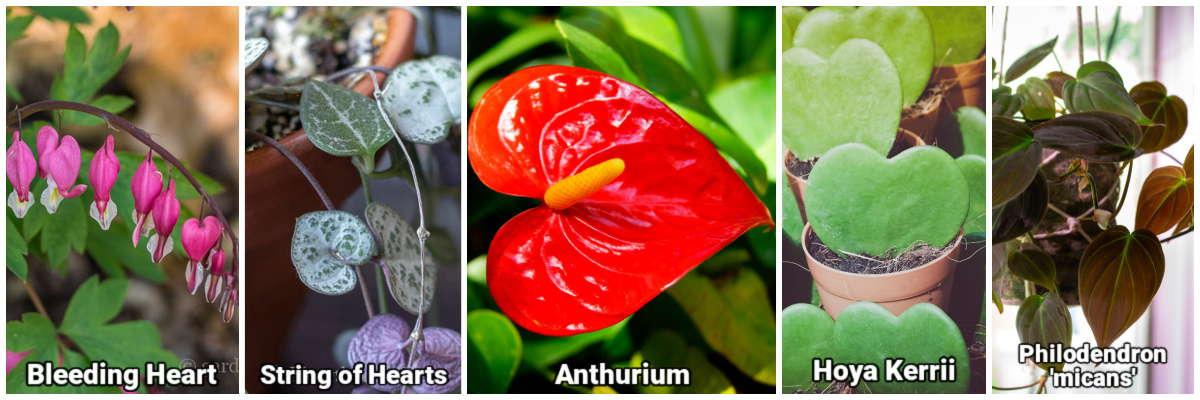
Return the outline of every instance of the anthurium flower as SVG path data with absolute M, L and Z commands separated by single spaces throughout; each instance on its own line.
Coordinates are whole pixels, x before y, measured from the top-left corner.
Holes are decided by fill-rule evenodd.
M 204 280 L 205 268 L 203 262 L 220 237 L 220 222 L 215 216 L 208 216 L 203 219 L 193 218 L 186 220 L 181 229 L 181 241 L 189 258 L 185 272 L 188 291 L 194 294 Z
M 154 262 L 158 264 L 169 253 L 173 250 L 173 242 L 170 237 L 178 218 L 180 210 L 180 205 L 176 197 L 174 181 L 169 181 L 168 189 L 158 196 L 154 204 L 151 216 L 156 227 L 155 233 L 150 239 L 147 249 L 151 254 Z M 188 289 L 193 290 L 193 286 Z
M 62 138 L 61 142 L 57 142 L 58 137 L 57 132 L 47 126 L 42 128 L 38 137 L 40 159 L 39 168 L 47 176 L 48 186 L 42 195 L 41 201 L 46 208 L 48 213 L 55 213 L 61 201 L 81 195 L 87 189 L 86 185 L 74 185 L 81 167 L 81 154 L 78 144 L 74 138 L 68 135 Z M 50 149 L 43 149 L 43 145 Z
M 215 248 L 210 254 L 208 258 L 209 273 L 205 281 L 205 298 L 210 303 L 217 300 L 224 287 L 225 277 L 224 265 L 225 261 L 225 253 L 223 249 L 219 248 Z
M 6 156 L 6 170 L 8 179 L 15 189 L 8 197 L 8 205 L 13 209 L 14 215 L 18 218 L 23 218 L 34 201 L 30 193 L 30 186 L 38 168 L 37 163 L 28 145 L 21 140 L 18 132 L 14 131 L 12 145 L 8 148 Z
M 132 213 L 132 218 L 135 223 L 132 235 L 132 240 L 134 247 L 138 244 L 144 228 L 147 236 L 154 227 L 153 219 L 147 219 L 163 187 L 163 179 L 161 173 L 151 160 L 151 154 L 149 150 L 145 159 L 136 170 L 132 179 L 131 186 L 135 204 L 135 208 Z
M 94 200 L 90 206 L 90 216 L 98 222 L 103 230 L 108 230 L 112 221 L 117 214 L 117 205 L 110 201 L 110 192 L 116 181 L 120 168 L 120 163 L 114 152 L 114 138 L 109 134 L 104 145 L 97 151 L 90 164 L 88 177 L 93 189 Z
M 540 199 L 546 203 L 510 219 L 492 239 L 487 260 L 487 282 L 492 295 L 503 312 L 521 326 L 541 334 L 561 336 L 598 330 L 623 320 L 700 263 L 754 226 L 772 224 L 768 211 L 706 138 L 650 93 L 603 73 L 573 67 L 543 66 L 521 70 L 493 85 L 480 101 L 469 125 L 468 151 L 471 165 L 484 184 L 502 193 Z

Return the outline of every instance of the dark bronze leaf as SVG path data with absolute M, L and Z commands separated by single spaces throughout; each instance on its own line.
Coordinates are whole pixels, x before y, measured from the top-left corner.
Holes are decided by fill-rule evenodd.
M 1145 181 L 1138 199 L 1137 213 L 1135 221 L 1135 229 L 1147 229 L 1157 235 L 1167 232 L 1181 222 L 1192 210 L 1194 199 L 1194 183 L 1183 168 L 1176 166 L 1165 166 L 1154 170 Z
M 1164 255 L 1158 238 L 1149 230 L 1137 230 L 1131 233 L 1124 226 L 1116 225 L 1097 236 L 1088 246 L 1081 258 L 1079 272 L 1079 293 L 1082 309 L 1099 347 L 1108 347 L 1124 332 L 1137 321 L 1149 306 L 1162 282 L 1165 270 Z
M 1069 156 L 1097 162 L 1115 162 L 1131 160 L 1143 153 L 1136 145 L 1141 141 L 1141 128 L 1132 120 L 1120 114 L 1104 111 L 1088 111 L 1063 116 L 1046 122 L 1035 127 L 1036 140 L 1047 148 L 1058 150 Z
M 1034 132 L 1024 124 L 1011 118 L 1000 116 L 993 116 L 992 160 L 993 158 L 992 185 L 993 190 L 992 199 L 993 207 L 1006 203 L 1024 191 L 1039 170 L 1041 159 L 1042 145 L 1034 140 Z
M 1055 97 L 1062 98 L 1062 89 L 1065 83 L 1075 79 L 1073 76 L 1060 71 L 1055 71 L 1048 73 L 1045 79 L 1052 89 Z
M 1004 83 L 1010 82 L 1018 78 L 1023 75 L 1035 66 L 1052 52 L 1058 38 L 1056 35 L 1054 38 L 1030 50 L 1015 61 L 1009 69 L 1005 73 Z
M 1007 117 L 1013 117 L 1017 112 L 1021 110 L 1025 102 L 1024 96 L 1019 93 L 1013 94 L 1012 89 L 1006 86 L 1002 86 L 992 90 L 992 115 L 1001 115 Z
M 1038 249 L 1027 249 L 1023 250 L 1010 252 L 1007 257 L 1007 265 L 1012 273 L 1018 277 L 1025 280 L 1030 281 L 1052 291 L 1057 291 L 1055 282 L 1056 270 L 1054 261 L 1050 254 Z
M 1070 315 L 1066 305 L 1056 293 L 1047 293 L 1043 295 L 1032 295 L 1026 298 L 1019 307 L 1016 321 L 1019 338 L 1022 343 L 1041 344 L 1044 349 L 1051 344 L 1061 344 L 1064 348 L 1070 346 L 1072 337 L 1072 327 Z M 1047 370 L 1054 367 L 1056 371 L 1062 371 L 1063 363 L 1042 363 L 1037 366 Z
M 1147 153 L 1161 151 L 1180 140 L 1187 128 L 1188 118 L 1186 104 L 1177 96 L 1169 96 L 1165 88 L 1161 83 L 1154 81 L 1140 83 L 1129 90 L 1129 95 L 1140 108 L 1141 112 L 1155 123 L 1154 125 L 1144 125 L 1144 134 L 1139 146 Z
M 993 209 L 992 215 L 993 221 L 992 239 L 994 243 L 1001 243 L 1021 236 L 1035 228 L 1042 220 L 1047 210 L 1048 198 L 1048 186 L 1047 181 L 1042 173 L 1038 171 L 1033 180 L 1018 197 Z

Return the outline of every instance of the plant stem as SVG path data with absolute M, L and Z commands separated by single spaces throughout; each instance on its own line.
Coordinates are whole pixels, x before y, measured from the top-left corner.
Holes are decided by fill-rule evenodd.
M 1078 22 L 1077 31 L 1078 35 L 1079 55 L 1080 65 L 1082 66 L 1084 63 L 1084 56 L 1083 33 L 1082 6 L 1077 6 L 1077 24 Z
M 281 108 L 293 111 L 299 112 L 301 108 L 297 105 L 268 99 L 252 95 L 245 98 L 247 102 L 257 103 L 273 107 Z
M 214 215 L 218 217 L 226 233 L 231 239 L 233 255 L 232 264 L 235 269 L 239 261 L 238 254 L 239 240 L 223 213 L 212 198 L 192 174 L 183 165 L 176 157 L 152 139 L 151 134 L 120 117 L 112 113 L 97 107 L 81 103 L 64 101 L 47 100 L 33 103 L 19 109 L 9 114 L 7 118 L 6 126 L 13 125 L 25 117 L 41 111 L 56 110 L 68 110 L 86 113 L 103 119 L 110 128 L 119 128 L 147 146 L 171 165 L 174 165 L 201 196 L 213 209 Z
M 373 202 L 370 188 L 369 179 L 367 175 L 360 170 L 359 173 L 363 188 L 364 192 L 365 201 L 368 205 Z
M 49 321 L 52 321 L 49 315 L 35 289 L 27 281 L 23 281 L 24 286 L 38 312 Z
M 1005 10 L 1004 22 L 1002 28 L 1002 39 L 1000 55 L 1000 62 L 998 67 L 999 71 L 998 75 L 1000 80 L 1000 85 L 1003 86 L 1006 81 L 1006 79 L 1003 73 L 1004 71 L 1004 61 L 1006 41 L 1007 29 L 1007 25 L 1009 13 L 1009 7 L 1006 5 Z
M 376 289 L 380 313 L 386 313 L 388 312 L 386 288 L 384 282 L 386 278 L 384 274 L 380 263 L 375 263 Z
M 1098 12 L 1098 6 L 1094 6 L 1095 20 L 1095 32 L 1097 52 L 1098 60 L 1103 60 L 1103 56 L 1101 52 L 1102 49 L 1100 43 L 1101 43 L 1100 26 L 1099 27 L 1100 22 Z
M 1186 230 L 1182 231 L 1167 238 L 1160 240 L 1160 243 L 1166 243 L 1176 238 L 1186 235 L 1190 233 L 1194 230 L 1194 227 L 1191 227 Z
M 297 157 L 282 145 L 273 139 L 267 136 L 254 131 L 246 130 L 245 134 L 259 141 L 266 143 L 279 151 L 293 163 L 302 174 L 306 177 L 310 184 L 317 193 L 328 210 L 332 211 L 336 209 L 319 183 L 313 175 Z
M 1132 165 L 1132 161 L 1127 161 L 1124 166 L 1128 169 L 1125 181 L 1125 185 L 1122 191 L 1122 194 L 1118 206 L 1111 217 L 1114 222 L 1117 216 L 1121 210 L 1125 201 L 1128 190 L 1131 185 Z
M 326 81 L 331 82 L 354 73 L 371 71 L 387 75 L 391 73 L 391 70 L 380 66 L 373 66 L 354 67 L 345 69 L 328 75 L 325 79 Z
M 361 269 L 361 265 L 355 265 L 354 267 L 359 283 L 360 288 L 362 292 L 364 303 L 368 313 L 369 319 L 374 317 L 376 315 L 370 299 L 364 278 L 364 276 Z

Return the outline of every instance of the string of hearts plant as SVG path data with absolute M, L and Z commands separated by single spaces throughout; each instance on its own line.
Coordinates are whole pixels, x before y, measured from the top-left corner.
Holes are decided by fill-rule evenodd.
M 415 144 L 433 144 L 444 140 L 460 122 L 459 60 L 447 56 L 433 56 L 409 61 L 392 70 L 354 68 L 330 75 L 327 80 L 356 75 L 366 70 L 375 87 L 373 100 L 345 87 L 311 77 L 305 84 L 299 101 L 300 118 L 309 139 L 323 152 L 349 158 L 359 172 L 368 205 L 363 217 L 336 209 L 308 168 L 295 155 L 271 138 L 249 130 L 246 134 L 279 150 L 304 174 L 325 205 L 327 210 L 308 212 L 297 219 L 291 249 L 291 259 L 302 282 L 318 294 L 337 295 L 348 293 L 357 285 L 361 288 L 369 319 L 351 341 L 348 354 L 349 363 L 385 364 L 394 369 L 431 367 L 449 371 L 449 382 L 444 385 L 420 384 L 411 386 L 415 393 L 449 393 L 458 389 L 460 380 L 460 334 L 448 328 L 424 326 L 424 317 L 433 303 L 437 269 L 425 244 L 430 235 L 426 225 L 422 186 L 428 185 L 411 156 Z M 419 223 L 415 229 L 390 206 L 373 200 L 368 178 L 407 178 L 415 189 Z M 382 272 L 393 299 L 417 318 L 412 330 L 402 318 L 386 313 L 386 299 L 379 296 L 380 313 L 376 314 L 361 268 L 372 265 Z M 255 66 L 267 47 L 265 39 L 249 39 L 243 53 L 243 65 L 248 69 Z M 375 166 L 376 153 L 387 144 L 393 167 L 379 172 Z M 375 391 L 405 393 L 408 385 L 370 384 Z M 388 73 L 382 89 L 374 72 Z
M 1179 165 L 1162 166 L 1150 173 L 1132 207 L 1136 213 L 1133 229 L 1113 223 L 1126 202 L 1135 158 L 1158 152 L 1178 161 L 1163 151 L 1182 137 L 1187 127 L 1187 106 L 1158 82 L 1143 82 L 1127 90 L 1119 73 L 1105 61 L 1084 62 L 1083 46 L 1080 41 L 1080 67 L 1074 76 L 1058 70 L 1044 77 L 1029 77 L 1014 91 L 1005 85 L 1019 78 L 1053 52 L 1057 37 L 1025 53 L 1004 71 L 1002 48 L 999 73 L 992 75 L 1000 84 L 992 93 L 993 111 L 993 238 L 1004 250 L 993 273 L 993 301 L 1003 313 L 1002 299 L 1019 301 L 1017 328 L 1022 343 L 1071 343 L 1072 327 L 1066 304 L 1078 300 L 1099 347 L 1108 347 L 1142 316 L 1159 290 L 1166 268 L 1161 244 L 1193 232 L 1193 148 Z M 1038 386 L 1038 393 L 1044 392 L 1047 374 L 1035 383 L 1018 388 L 996 388 L 1006 390 Z M 1062 364 L 1038 364 L 1042 369 L 1062 369 Z M 1119 177 L 1125 172 L 1123 191 Z M 1079 37 L 1083 37 L 1081 18 Z

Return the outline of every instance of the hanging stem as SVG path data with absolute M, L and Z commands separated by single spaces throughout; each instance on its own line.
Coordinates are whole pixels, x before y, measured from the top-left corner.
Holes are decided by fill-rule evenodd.
M 293 163 L 297 168 L 306 178 L 310 184 L 320 197 L 327 209 L 331 211 L 336 209 L 327 195 L 313 175 L 297 157 L 282 145 L 273 139 L 257 132 L 246 130 L 245 133 L 256 140 L 266 143 L 279 151 Z
M 384 283 L 385 279 L 381 264 L 375 262 L 376 290 L 380 313 L 386 313 L 388 312 L 386 288 Z
M 201 196 L 213 209 L 214 215 L 218 217 L 226 233 L 231 238 L 233 254 L 238 254 L 239 241 L 235 233 L 221 210 L 217 207 L 215 202 L 193 175 L 183 165 L 176 157 L 152 139 L 151 134 L 115 114 L 94 106 L 76 102 L 49 100 L 32 103 L 9 114 L 7 118 L 6 126 L 14 125 L 24 118 L 41 111 L 58 110 L 78 111 L 104 119 L 109 128 L 119 128 L 147 146 L 171 165 L 175 166 Z M 236 268 L 239 261 L 235 255 L 232 265 Z
M 1084 56 L 1083 33 L 1082 6 L 1077 6 L 1077 31 L 1078 35 L 1079 55 L 1080 65 L 1082 66 L 1084 63 Z
M 1171 236 L 1160 241 L 1160 243 L 1166 243 L 1176 238 L 1186 235 L 1190 233 L 1194 230 L 1194 227 L 1191 227 L 1186 230 L 1180 232 Z
M 324 79 L 328 82 L 331 82 L 354 73 L 371 71 L 387 75 L 391 73 L 390 69 L 384 67 L 371 65 L 373 66 L 353 67 L 342 70 L 329 75 Z
M 361 265 L 355 265 L 354 267 L 359 283 L 362 292 L 364 303 L 368 313 L 369 319 L 374 317 L 376 315 L 370 299 L 364 278 L 364 276 L 361 269 Z
M 1102 49 L 1100 43 L 1101 43 L 1100 26 L 1100 22 L 1098 14 L 1098 6 L 1094 6 L 1095 16 L 1095 32 L 1097 52 L 1097 60 L 1103 60 L 1103 57 L 1101 53 Z
M 1132 169 L 1131 161 L 1127 161 L 1122 168 L 1128 168 L 1128 169 L 1125 181 L 1125 185 L 1122 191 L 1118 206 L 1111 217 L 1114 222 L 1117 216 L 1121 210 L 1125 201 L 1126 196 L 1131 185 L 1131 181 Z
M 1007 25 L 1009 13 L 1009 7 L 1006 5 L 1005 10 L 1004 22 L 1002 28 L 1002 39 L 1000 55 L 999 72 L 1000 85 L 1003 86 L 1005 82 L 1004 69 L 1004 59 L 1006 43 Z

